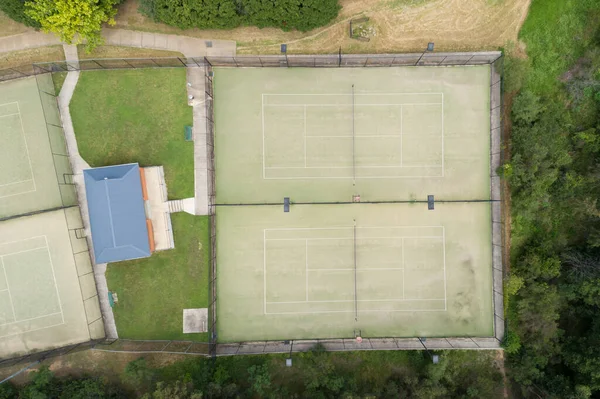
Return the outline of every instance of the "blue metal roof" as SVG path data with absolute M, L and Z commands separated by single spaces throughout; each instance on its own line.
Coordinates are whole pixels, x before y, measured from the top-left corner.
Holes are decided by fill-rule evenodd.
M 95 258 L 97 263 L 106 263 L 151 256 L 140 175 L 139 164 L 129 164 L 88 169 L 83 171 L 85 184 Z

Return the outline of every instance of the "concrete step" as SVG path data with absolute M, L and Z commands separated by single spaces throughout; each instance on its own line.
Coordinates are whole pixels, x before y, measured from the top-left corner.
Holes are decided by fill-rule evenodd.
M 183 212 L 184 210 L 184 201 L 182 200 L 173 200 L 167 202 L 168 208 L 169 213 Z

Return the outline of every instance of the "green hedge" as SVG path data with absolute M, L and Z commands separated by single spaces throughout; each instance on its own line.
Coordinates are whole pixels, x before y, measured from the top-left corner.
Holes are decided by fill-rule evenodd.
M 4 13 L 10 18 L 16 21 L 32 27 L 39 28 L 40 24 L 36 21 L 32 19 L 24 13 L 24 4 L 26 0 L 0 0 L 0 10 Z
M 190 28 L 213 29 L 229 29 L 243 25 L 251 25 L 261 27 L 276 27 L 285 30 L 295 29 L 305 31 L 327 24 L 336 17 L 340 8 L 337 0 L 140 0 L 140 11 L 154 20 L 184 29 Z

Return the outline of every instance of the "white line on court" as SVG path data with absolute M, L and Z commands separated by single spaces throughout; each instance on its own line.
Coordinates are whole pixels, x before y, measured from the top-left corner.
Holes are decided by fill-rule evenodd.
M 306 106 L 304 106 L 303 111 L 303 124 L 304 152 L 304 166 L 306 169 L 307 165 L 307 140 L 306 127 L 307 123 L 306 116 Z
M 442 95 L 442 92 L 434 92 L 430 93 L 416 92 L 366 92 L 361 93 L 355 93 L 355 96 L 367 96 L 398 95 Z M 351 98 L 352 94 L 340 93 L 263 93 L 263 96 L 347 96 Z
M 2 255 L 0 255 L 0 259 L 6 257 L 24 253 L 30 252 L 43 249 L 46 249 L 45 245 L 41 247 L 38 247 L 31 249 L 20 251 Z
M 387 313 L 398 312 L 443 312 L 445 309 L 408 309 L 404 310 L 386 309 L 360 310 L 359 308 L 358 313 L 379 313 L 383 312 Z M 302 314 L 316 314 L 339 313 L 355 313 L 355 310 L 337 310 L 333 311 L 310 311 L 288 312 L 272 312 L 266 313 L 269 315 L 279 315 Z
M 52 258 L 49 249 L 48 243 L 46 234 L 45 236 L 44 234 L 44 240 L 45 238 L 47 252 L 50 262 L 55 288 L 56 293 L 62 319 L 62 320 L 64 324 L 64 315 L 61 302 L 60 295 L 58 289 L 55 273 Z
M 265 150 L 265 125 L 264 108 L 265 104 L 264 103 L 264 98 L 265 94 L 263 92 L 261 99 L 261 106 L 262 128 L 262 153 L 263 175 L 263 179 L 267 178 L 266 177 L 265 166 L 266 155 Z
M 305 261 L 306 273 L 305 271 L 306 279 L 305 289 L 306 295 L 306 300 L 304 301 L 308 302 L 309 300 L 309 295 L 308 288 L 309 284 L 308 277 L 308 270 L 309 272 L 308 265 L 308 240 L 305 240 Z
M 11 307 L 13 314 L 13 320 L 17 321 L 16 320 L 16 313 L 14 308 L 14 304 L 12 298 L 9 285 L 5 267 L 5 266 L 1 256 L 0 259 L 0 264 L 2 267 L 3 272 L 5 279 L 7 287 L 8 294 Z
M 403 270 L 403 268 L 364 268 L 362 269 L 357 269 L 357 272 L 382 271 L 399 270 Z M 325 268 L 321 269 L 307 269 L 307 270 L 312 272 L 327 271 L 354 271 L 354 269 L 352 268 Z
M 405 297 L 405 270 L 406 266 L 405 263 L 405 253 L 404 238 L 401 239 L 402 260 L 402 294 L 403 300 Z
M 0 118 L 8 117 L 10 116 L 19 115 L 19 113 L 11 113 L 13 114 L 0 115 Z
M 19 103 L 17 101 L 17 107 L 20 121 L 21 125 L 21 130 L 23 135 L 23 139 L 25 144 L 26 152 L 31 173 L 31 178 L 33 181 L 34 186 L 34 190 L 32 191 L 36 191 L 35 177 L 34 177 L 32 164 L 28 147 L 27 140 L 24 130 L 24 126 L 20 109 Z
M 263 106 L 270 107 L 327 107 L 351 107 L 353 104 L 342 104 L 320 103 L 310 103 L 312 104 L 304 103 L 299 103 L 295 104 L 266 104 Z M 393 106 L 425 106 L 440 105 L 443 103 L 379 103 L 375 104 L 356 104 L 356 107 L 362 107 L 360 106 L 370 107 Z
M 404 107 L 400 106 L 400 166 L 403 166 L 403 119 L 403 108 Z
M 353 237 L 326 237 L 322 238 L 270 238 L 265 241 L 301 241 L 305 240 L 308 241 L 331 240 L 353 240 Z M 397 237 L 393 236 L 374 236 L 370 237 L 363 237 L 357 238 L 357 240 L 384 239 L 400 239 L 404 238 L 417 239 L 437 239 L 444 238 L 441 236 L 401 236 Z
M 10 336 L 19 335 L 27 333 L 35 332 L 41 330 L 47 329 L 59 326 L 65 324 L 64 322 L 60 323 L 59 323 L 48 326 L 42 327 L 35 329 L 30 330 L 22 332 L 18 332 L 10 334 L 5 335 L 1 335 L 0 338 L 5 338 Z
M 393 298 L 391 299 L 366 299 L 358 300 L 358 302 L 416 302 L 421 301 L 425 302 L 438 301 L 444 301 L 444 299 L 437 298 L 427 299 L 401 299 Z M 348 303 L 356 301 L 353 299 L 351 300 L 322 300 L 300 301 L 292 301 L 270 302 L 266 302 L 269 304 L 291 304 L 314 303 Z
M 340 176 L 325 176 L 327 177 L 319 176 L 297 176 L 295 177 L 267 177 L 263 179 L 268 180 L 301 180 L 324 179 L 353 179 L 352 175 L 348 177 Z M 421 178 L 439 178 L 444 177 L 441 175 L 412 175 L 408 176 L 356 176 L 356 179 L 397 179 L 410 178 L 414 179 Z
M 442 130 L 441 140 L 442 142 L 442 176 L 443 178 L 445 174 L 444 165 L 444 95 L 442 92 L 442 110 L 441 114 Z
M 266 259 L 266 231 L 267 230 L 263 229 L 263 239 L 264 259 L 264 282 L 263 280 L 264 286 L 264 314 L 267 314 L 267 300 L 266 302 L 267 294 L 267 280 Z
M 2 292 L 8 291 L 8 287 L 7 289 L 0 290 L 0 294 Z
M 441 165 L 425 165 L 409 166 L 391 165 L 386 166 L 359 166 L 355 168 L 360 169 L 375 169 L 380 168 L 384 169 L 399 168 L 441 168 Z M 276 167 L 266 167 L 266 169 L 274 169 L 279 170 L 279 169 L 283 170 L 288 169 L 352 169 L 352 166 L 321 166 L 301 167 L 303 166 L 297 167 L 280 167 L 274 166 Z
M 9 241 L 0 243 L 0 246 L 17 243 L 23 242 L 41 238 L 45 237 L 42 235 L 38 236 L 36 236 L 19 240 Z
M 264 231 L 282 231 L 305 230 L 328 230 L 349 229 L 353 229 L 355 226 L 341 226 L 337 227 L 308 227 L 286 228 L 274 228 L 264 229 Z M 401 228 L 399 229 L 410 228 L 438 228 L 442 229 L 445 227 L 441 225 L 427 225 L 405 226 L 401 226 L 357 226 L 356 229 L 386 229 L 390 228 L 394 229 Z
M 32 179 L 25 179 L 27 180 L 23 180 L 11 183 L 1 184 L 0 187 L 2 187 L 18 184 L 30 181 L 32 181 Z
M 62 312 L 54 312 L 56 313 L 52 313 L 40 316 L 30 318 L 26 319 L 18 320 L 11 322 L 0 324 L 0 327 L 7 326 L 5 325 L 10 325 L 23 322 L 31 321 L 47 317 L 54 316 L 60 314 L 62 314 Z M 61 323 L 60 324 L 64 324 L 64 321 Z M 29 331 L 24 331 L 27 332 Z
M 443 310 L 447 310 L 447 291 L 446 270 L 446 250 L 445 231 L 445 227 L 443 227 L 443 261 L 444 289 L 444 293 L 445 309 Z

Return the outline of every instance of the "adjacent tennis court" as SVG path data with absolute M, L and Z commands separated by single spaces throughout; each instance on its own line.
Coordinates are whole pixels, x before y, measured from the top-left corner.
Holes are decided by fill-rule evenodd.
M 220 341 L 237 341 L 270 339 L 352 337 L 355 329 L 367 337 L 461 336 L 491 336 L 493 332 L 491 284 L 491 236 L 489 203 L 437 204 L 434 213 L 421 204 L 296 205 L 288 214 L 279 206 L 247 206 L 219 208 L 217 213 L 218 283 L 218 331 Z
M 74 253 L 79 250 L 72 246 L 71 239 L 78 241 L 68 225 L 79 217 L 77 208 L 70 208 L 75 210 L 60 210 L 3 222 L 0 226 L 0 357 L 7 357 L 35 350 L 41 350 L 89 340 L 90 336 L 86 312 L 92 317 L 100 317 L 97 301 L 86 302 L 84 309 L 84 300 L 96 296 L 93 276 L 89 275 L 91 282 L 85 277 L 79 278 L 77 267 Z M 99 325 L 94 327 L 98 333 L 103 333 L 101 319 Z M 83 269 L 79 274 L 84 275 Z
M 47 104 L 42 105 L 35 77 L 8 82 L 0 83 L 0 171 L 0 218 L 27 213 L 43 209 L 49 209 L 76 203 L 76 198 L 69 180 L 71 174 L 61 128 L 46 125 L 46 118 L 57 126 L 61 125 L 55 98 L 51 97 Z
M 265 68 L 215 68 L 216 173 L 219 184 L 217 203 L 266 203 L 281 202 L 284 194 L 297 202 L 349 201 L 354 194 L 360 194 L 364 201 L 425 200 L 428 193 L 445 200 L 472 199 L 489 199 L 490 125 L 490 67 L 480 66 L 430 68 L 334 68 L 330 69 L 302 68 L 283 69 Z

